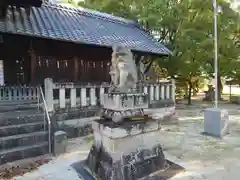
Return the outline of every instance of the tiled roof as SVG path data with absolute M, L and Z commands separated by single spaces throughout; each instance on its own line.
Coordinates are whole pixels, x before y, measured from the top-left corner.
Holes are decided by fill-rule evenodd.
M 24 9 L 17 10 L 16 8 L 9 8 L 8 15 L 4 21 L 0 21 L 0 32 L 32 36 L 57 40 L 69 41 L 79 43 L 97 45 L 110 47 L 119 43 L 133 50 L 138 51 L 157 54 L 170 54 L 170 51 L 142 29 L 136 22 L 107 14 L 87 9 L 79 8 L 70 8 L 59 5 L 45 4 L 40 8 L 32 7 L 30 17 L 27 16 Z

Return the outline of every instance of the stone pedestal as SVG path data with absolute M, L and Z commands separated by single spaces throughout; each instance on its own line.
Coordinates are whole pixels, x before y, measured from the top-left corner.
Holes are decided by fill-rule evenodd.
M 210 135 L 218 137 L 222 137 L 229 133 L 229 118 L 228 113 L 226 110 L 222 110 L 217 108 L 208 108 L 210 109 L 206 109 L 204 113 L 204 133 Z
M 166 163 L 162 149 L 160 143 L 158 139 L 160 127 L 158 121 L 151 120 L 147 121 L 124 121 L 121 126 L 114 123 L 111 121 L 101 120 L 93 122 L 94 143 L 91 149 L 88 157 L 86 161 L 86 165 L 89 170 L 99 178 L 103 180 L 133 180 L 146 177 L 150 174 L 163 169 Z
M 144 93 L 115 93 L 117 92 L 113 93 L 104 94 L 103 106 L 102 113 L 102 117 L 108 119 L 110 119 L 116 123 L 119 123 L 128 118 L 135 117 L 144 116 L 144 112 L 143 110 L 148 107 L 148 95 Z

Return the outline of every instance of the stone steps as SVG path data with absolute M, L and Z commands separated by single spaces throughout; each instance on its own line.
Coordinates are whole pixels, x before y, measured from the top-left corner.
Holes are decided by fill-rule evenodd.
M 43 122 L 39 122 L 27 123 L 14 125 L 4 126 L 0 127 L 0 137 L 4 137 L 8 136 L 19 135 L 27 133 L 31 133 L 43 130 L 44 126 L 44 122 L 42 121 Z
M 14 104 L 8 104 L 0 105 L 0 151 L 0 165 L 22 159 L 34 157 L 46 154 L 48 153 L 48 132 L 44 130 L 44 116 L 42 112 L 37 109 L 36 105 L 32 105 L 28 103 L 20 103 L 20 105 Z
M 36 110 L 38 106 L 38 103 L 35 101 L 12 101 L 8 102 L 0 101 L 0 113 L 5 112 L 21 111 L 26 110 L 34 110 L 32 109 Z
M 0 126 L 4 126 L 13 125 L 29 123 L 36 122 L 43 122 L 43 113 L 36 111 L 37 110 L 33 111 L 32 110 L 30 111 L 17 111 L 2 113 L 0 113 Z
M 48 153 L 48 142 L 44 142 L 33 145 L 17 147 L 5 150 L 1 150 L 0 153 L 0 165 L 10 162 L 11 162 L 22 159 L 34 157 L 40 156 Z
M 12 101 L 8 100 L 1 100 L 0 102 L 0 106 L 9 106 L 18 104 L 19 105 L 27 105 L 32 104 L 36 104 L 39 102 L 36 100 L 10 100 Z
M 0 149 L 9 149 L 17 147 L 27 146 L 35 144 L 37 141 L 37 143 L 41 143 L 46 142 L 48 137 L 47 136 L 47 132 L 45 131 L 40 131 L 38 132 L 37 132 L 25 134 L 16 135 L 4 137 L 0 138 Z

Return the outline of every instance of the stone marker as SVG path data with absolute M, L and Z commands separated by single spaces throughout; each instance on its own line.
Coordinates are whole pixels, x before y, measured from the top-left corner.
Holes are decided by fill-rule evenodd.
M 56 156 L 66 153 L 67 147 L 67 133 L 63 131 L 58 131 L 54 133 L 54 155 Z
M 226 110 L 222 110 L 217 108 L 209 108 L 204 111 L 204 133 L 210 135 L 218 137 L 222 137 L 229 133 L 229 118 L 228 113 Z

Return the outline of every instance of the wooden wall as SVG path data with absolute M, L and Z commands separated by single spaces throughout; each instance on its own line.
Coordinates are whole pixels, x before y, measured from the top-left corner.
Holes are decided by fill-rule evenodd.
M 108 61 L 87 61 L 76 57 L 69 59 L 58 59 L 50 57 L 38 56 L 37 58 L 37 62 L 35 68 L 34 78 L 35 78 L 34 82 L 43 82 L 44 78 L 49 77 L 53 78 L 55 82 L 56 81 L 72 82 L 83 83 L 93 82 L 95 83 L 108 82 L 110 77 L 108 73 L 109 71 Z
M 28 50 L 28 41 L 25 40 L 21 38 L 14 38 L 10 36 L 4 35 L 5 36 L 1 37 L 2 41 L 0 43 L 0 59 L 3 60 L 4 76 L 4 83 L 7 84 L 13 84 L 11 85 L 20 84 L 26 84 L 30 81 L 30 77 L 28 72 L 30 71 L 29 57 Z
M 68 42 L 63 42 L 44 39 L 40 39 L 21 36 L 5 35 L 4 33 L 3 43 L 0 43 L 0 57 L 4 62 L 4 70 L 5 84 L 13 85 L 20 84 L 43 84 L 44 78 L 49 77 L 53 78 L 56 81 L 69 81 L 77 83 L 98 83 L 110 81 L 109 70 L 111 55 L 111 49 L 102 47 L 98 47 L 86 45 L 76 44 Z

